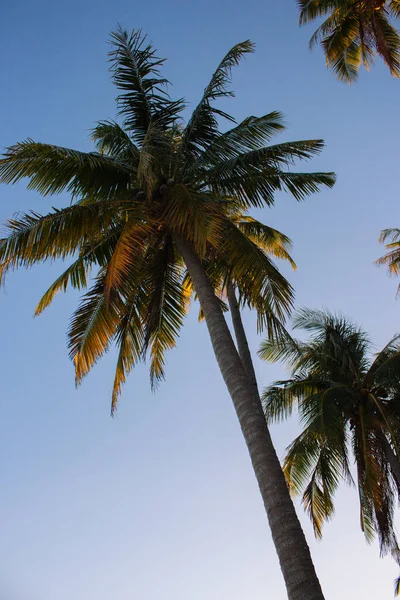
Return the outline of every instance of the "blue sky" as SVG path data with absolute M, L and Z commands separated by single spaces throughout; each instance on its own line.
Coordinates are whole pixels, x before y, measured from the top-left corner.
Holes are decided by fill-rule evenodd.
M 133 599 L 198 600 L 286 598 L 284 587 L 259 495 L 233 409 L 214 361 L 205 328 L 191 313 L 177 348 L 168 356 L 168 378 L 155 396 L 151 393 L 145 367 L 137 368 L 127 383 L 115 420 L 108 418 L 114 354 L 110 352 L 76 392 L 72 366 L 68 359 L 65 332 L 78 295 L 60 296 L 39 320 L 32 317 L 36 302 L 61 266 L 53 265 L 11 275 L 1 297 L 2 335 L 0 447 L 1 466 L 0 519 L 0 597 L 9 600 L 128 600 Z M 119 21 L 125 28 L 143 28 L 168 61 L 165 71 L 176 97 L 184 95 L 193 108 L 219 59 L 234 43 L 250 38 L 258 48 L 234 73 L 236 96 L 226 107 L 239 119 L 277 109 L 285 113 L 289 129 L 281 139 L 324 138 L 328 147 L 306 169 L 336 171 L 339 180 L 334 190 L 321 193 L 300 204 L 281 194 L 274 209 L 260 211 L 259 217 L 292 237 L 298 272 L 288 273 L 297 291 L 297 304 L 345 311 L 368 330 L 379 348 L 399 329 L 400 306 L 395 300 L 396 283 L 372 263 L 383 252 L 376 241 L 381 228 L 398 226 L 398 193 L 399 85 L 379 63 L 352 88 L 339 83 L 326 69 L 321 51 L 308 52 L 309 29 L 298 29 L 295 0 L 230 0 L 129 2 L 124 0 L 51 1 L 22 2 L 0 7 L 0 45 L 2 68 L 0 145 L 6 146 L 26 138 L 90 150 L 88 131 L 96 120 L 115 117 L 114 91 L 106 68 L 107 36 Z M 309 522 L 298 508 L 327 600 L 391 598 L 396 567 L 390 559 L 379 560 L 377 545 L 367 547 L 359 530 L 356 491 L 344 488 L 338 495 L 336 519 L 326 527 L 323 543 L 314 542 Z M 41 212 L 69 201 L 66 196 L 43 199 L 21 185 L 0 188 L 0 218 L 31 208 Z M 280 455 L 298 430 L 294 420 L 272 430 Z M 261 387 L 284 374 L 282 367 L 256 363 Z M 254 354 L 259 346 L 253 315 L 244 315 Z

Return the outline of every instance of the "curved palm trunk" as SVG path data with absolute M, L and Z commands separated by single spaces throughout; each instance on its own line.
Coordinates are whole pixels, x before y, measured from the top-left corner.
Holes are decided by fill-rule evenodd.
M 211 284 L 200 260 L 186 241 L 178 238 L 176 243 L 188 269 L 202 307 L 216 358 L 234 405 L 247 446 L 266 510 L 274 542 L 285 581 L 289 600 L 325 600 L 312 562 L 310 552 L 289 494 L 279 461 L 273 446 L 261 406 L 249 384 L 249 380 L 246 374 Z
M 251 385 L 253 391 L 261 406 L 261 403 L 256 376 L 250 350 L 248 345 L 246 333 L 244 328 L 238 303 L 234 286 L 232 282 L 228 282 L 228 299 L 237 345 L 238 352 L 244 368 Z

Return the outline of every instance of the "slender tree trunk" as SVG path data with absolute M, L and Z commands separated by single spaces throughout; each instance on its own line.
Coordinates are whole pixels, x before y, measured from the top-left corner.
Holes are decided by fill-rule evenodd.
M 229 282 L 227 291 L 228 299 L 237 345 L 239 355 L 248 378 L 254 393 L 261 406 L 261 403 L 256 376 L 245 330 L 243 324 L 239 307 L 234 286 L 232 282 Z
M 176 243 L 188 269 L 202 307 L 216 358 L 234 405 L 247 446 L 266 510 L 275 546 L 286 585 L 289 600 L 325 600 L 312 561 L 309 549 L 291 500 L 278 458 L 274 449 L 261 406 L 252 389 L 215 294 L 201 262 L 189 244 L 180 238 L 176 238 Z

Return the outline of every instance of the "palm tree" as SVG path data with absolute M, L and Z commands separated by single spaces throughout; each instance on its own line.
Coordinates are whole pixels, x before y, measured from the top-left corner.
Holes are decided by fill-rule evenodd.
M 214 102 L 232 94 L 229 87 L 231 69 L 254 48 L 248 40 L 233 47 L 220 63 L 186 125 L 180 117 L 186 103 L 181 99 L 172 101 L 166 90 L 168 82 L 160 73 L 163 61 L 139 30 L 130 34 L 120 28 L 111 35 L 111 73 L 118 92 L 117 104 L 122 123 L 100 121 L 91 133 L 97 150 L 87 153 L 28 140 L 9 147 L 0 163 L 0 180 L 12 184 L 27 176 L 29 188 L 46 195 L 69 191 L 72 204 L 43 216 L 33 212 L 8 221 L 8 235 L 0 242 L 0 261 L 3 278 L 8 270 L 74 256 L 74 261 L 40 300 L 36 313 L 40 313 L 61 289 L 90 287 L 72 318 L 69 334 L 70 353 L 75 365 L 78 383 L 113 342 L 117 345 L 118 355 L 112 402 L 112 411 L 129 370 L 148 353 L 153 386 L 164 376 L 164 352 L 175 345 L 194 286 L 208 328 L 215 356 L 236 410 L 263 499 L 290 600 L 322 600 L 322 593 L 307 545 L 287 489 L 282 470 L 271 441 L 260 403 L 256 400 L 228 328 L 221 305 L 206 271 L 211 250 L 224 259 L 226 272 L 247 297 L 274 309 L 276 319 L 284 319 L 292 305 L 293 292 L 268 256 L 230 216 L 227 207 L 240 208 L 244 216 L 248 208 L 273 205 L 275 190 L 288 190 L 298 201 L 325 186 L 333 186 L 334 176 L 330 173 L 293 173 L 288 168 L 297 159 L 309 159 L 324 147 L 321 139 L 267 145 L 273 135 L 283 130 L 282 117 L 277 111 L 260 117 L 250 117 L 238 124 Z M 232 128 L 222 134 L 218 122 L 222 118 L 232 123 Z M 91 268 L 97 269 L 90 281 Z
M 400 229 L 384 229 L 380 234 L 379 241 L 381 243 L 386 243 L 385 247 L 389 252 L 376 261 L 376 265 L 382 265 L 387 266 L 390 275 L 395 276 L 400 275 Z M 397 292 L 399 295 L 400 291 L 400 283 Z M 387 240 L 392 240 L 387 244 Z
M 400 77 L 400 34 L 393 25 L 391 19 L 400 17 L 400 0 L 298 0 L 300 11 L 300 26 L 321 17 L 327 17 L 312 36 L 310 42 L 311 49 L 317 42 L 321 45 L 324 51 L 328 68 L 332 69 L 339 79 L 349 83 L 354 82 L 358 77 L 359 71 L 362 65 L 368 70 L 373 63 L 375 54 L 380 55 L 394 77 Z
M 302 502 L 312 521 L 316 536 L 321 537 L 323 522 L 330 519 L 334 512 L 334 494 L 341 480 L 353 483 L 350 460 L 352 454 L 356 468 L 356 481 L 360 504 L 361 527 L 368 541 L 377 534 L 382 554 L 389 552 L 399 561 L 399 550 L 394 530 L 394 511 L 400 496 L 400 336 L 396 335 L 375 357 L 370 358 L 371 345 L 366 333 L 345 318 L 321 311 L 303 309 L 295 316 L 294 327 L 310 332 L 310 339 L 304 342 L 293 339 L 263 342 L 260 352 L 261 357 L 270 361 L 284 360 L 291 366 L 291 379 L 277 382 L 263 392 L 263 401 L 267 421 L 272 422 L 287 418 L 297 406 L 304 429 L 288 448 L 283 469 L 289 485 L 295 494 L 302 493 Z

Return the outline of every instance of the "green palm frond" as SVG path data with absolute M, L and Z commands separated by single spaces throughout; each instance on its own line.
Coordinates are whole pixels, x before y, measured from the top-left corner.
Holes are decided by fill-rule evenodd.
M 275 341 L 272 341 L 267 338 L 261 344 L 258 354 L 261 359 L 269 362 L 288 361 L 291 365 L 296 363 L 302 355 L 302 343 L 298 340 L 292 338 Z
M 137 164 L 140 156 L 140 151 L 133 142 L 128 134 L 116 121 L 107 120 L 98 122 L 91 132 L 91 137 L 95 144 L 97 151 L 103 155 L 108 155 L 113 157 L 125 164 Z
M 166 60 L 158 57 L 152 45 L 146 42 L 146 37 L 140 30 L 129 33 L 120 27 L 111 34 L 110 68 L 114 84 L 121 92 L 117 99 L 120 114 L 124 119 L 124 128 L 131 132 L 134 142 L 142 144 L 150 124 L 163 131 L 175 123 L 184 107 L 183 100 L 172 101 L 166 90 L 169 81 L 160 75 L 160 69 Z
M 234 121 L 233 117 L 212 105 L 214 101 L 223 97 L 232 96 L 233 92 L 228 89 L 231 78 L 231 71 L 234 66 L 238 65 L 240 61 L 245 55 L 254 51 L 254 45 L 248 40 L 235 45 L 225 56 L 214 73 L 209 83 L 205 89 L 201 100 L 195 109 L 184 130 L 182 141 L 182 152 L 188 160 L 192 159 L 197 156 L 213 142 L 219 135 L 217 117 L 222 117 L 231 121 Z
M 7 148 L 0 162 L 0 182 L 13 184 L 24 178 L 29 178 L 28 189 L 35 190 L 44 196 L 61 193 L 66 190 L 73 198 L 90 195 L 107 198 L 116 191 L 128 189 L 131 175 L 134 171 L 129 164 L 108 156 L 93 152 L 87 153 L 48 144 L 37 143 L 30 139 Z
M 285 170 L 297 160 L 307 160 L 321 151 L 324 143 L 320 140 L 307 140 L 309 141 L 289 142 L 250 151 L 219 162 L 205 171 L 204 176 L 207 183 L 215 194 L 220 194 L 237 197 L 243 201 L 245 205 L 260 206 L 273 204 L 275 191 L 287 190 L 298 200 L 304 199 L 307 195 L 319 191 L 322 186 L 333 187 L 335 180 L 333 173 L 312 173 L 300 174 L 290 173 Z
M 273 136 L 285 129 L 283 122 L 283 116 L 279 111 L 275 111 L 261 117 L 252 116 L 245 119 L 235 127 L 220 135 L 213 141 L 201 155 L 199 159 L 200 164 L 206 165 L 218 161 L 235 157 L 238 153 L 242 153 L 262 148 Z
M 374 11 L 372 18 L 372 29 L 376 42 L 376 47 L 377 51 L 382 57 L 389 68 L 393 77 L 400 77 L 400 36 L 398 31 L 390 23 L 385 11 Z
M 323 16 L 330 10 L 335 10 L 338 6 L 338 2 L 335 0 L 296 0 L 300 10 L 300 24 L 302 25 L 307 23 L 319 17 Z
M 277 382 L 264 391 L 263 398 L 266 415 L 269 420 L 278 420 L 288 417 L 297 405 L 303 431 L 288 449 L 284 464 L 284 470 L 289 484 L 295 493 L 303 493 L 303 503 L 313 522 L 316 535 L 320 536 L 323 522 L 332 516 L 334 510 L 333 497 L 341 479 L 352 483 L 349 455 L 351 451 L 357 467 L 357 485 L 360 504 L 360 525 L 368 542 L 377 536 L 382 554 L 390 553 L 397 558 L 400 554 L 394 529 L 394 513 L 398 499 L 400 466 L 397 461 L 400 438 L 400 344 L 398 335 L 393 337 L 382 351 L 372 360 L 370 354 L 371 348 L 368 335 L 343 316 L 303 308 L 294 316 L 294 327 L 306 331 L 311 338 L 304 343 L 291 340 L 265 341 L 259 353 L 261 357 L 271 361 L 285 359 L 292 371 L 290 379 Z

